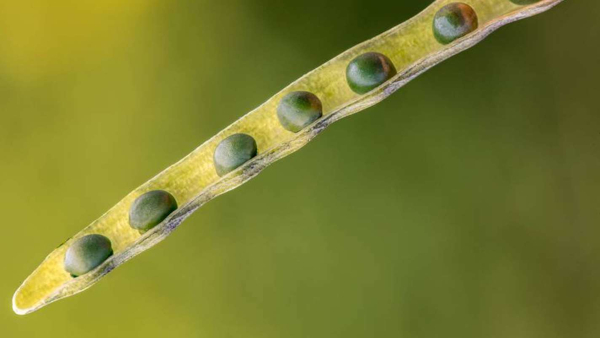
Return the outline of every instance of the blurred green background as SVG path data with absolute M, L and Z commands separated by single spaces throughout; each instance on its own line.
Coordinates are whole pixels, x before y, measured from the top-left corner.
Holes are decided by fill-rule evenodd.
M 597 93 L 600 74 L 600 27 L 596 25 L 600 2 L 568 1 L 548 13 L 504 27 L 479 45 L 429 71 L 380 104 L 335 125 L 301 151 L 272 166 L 249 183 L 203 207 L 166 241 L 121 267 L 91 289 L 22 318 L 11 312 L 11 296 L 22 281 L 56 245 L 94 220 L 134 188 L 179 159 L 228 124 L 255 107 L 289 83 L 353 45 L 374 36 L 420 12 L 430 1 L 299 1 L 188 0 L 18 1 L 0 0 L 0 178 L 2 214 L 0 301 L 1 337 L 596 337 L 600 336 L 600 118 Z

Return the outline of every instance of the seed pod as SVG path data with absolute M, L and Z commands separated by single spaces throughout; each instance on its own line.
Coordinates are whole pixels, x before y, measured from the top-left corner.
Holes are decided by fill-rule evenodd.
M 391 60 L 386 56 L 382 54 L 374 52 L 368 52 L 357 57 L 350 62 L 346 69 L 346 75 L 348 84 L 355 93 L 362 94 L 366 93 L 376 88 L 394 76 L 397 72 Z
M 145 232 L 151 229 L 155 226 L 159 224 L 173 212 L 177 209 L 177 200 L 169 193 L 162 190 L 154 190 L 143 194 L 136 199 L 131 206 L 129 213 L 129 223 L 131 227 L 140 231 L 141 232 Z
M 459 38 L 464 36 L 478 28 L 478 18 L 473 8 L 466 4 L 456 2 L 458 3 L 451 3 L 441 8 L 435 15 L 433 22 L 433 32 L 436 40 L 442 44 L 448 44 Z
M 322 104 L 318 97 L 310 92 L 302 91 L 296 91 L 288 94 L 282 98 L 277 108 L 277 116 L 282 126 L 287 130 L 294 132 L 298 132 L 322 116 Z
M 64 269 L 74 277 L 82 275 L 94 269 L 102 263 L 113 254 L 110 240 L 106 237 L 98 234 L 91 234 L 80 238 L 72 243 L 66 252 L 64 262 Z
M 109 234 L 116 248 L 110 267 L 90 271 L 86 277 L 73 279 L 65 272 L 64 259 L 71 243 L 57 247 L 46 258 L 25 280 L 13 296 L 12 305 L 15 312 L 22 315 L 35 311 L 53 302 L 78 293 L 90 287 L 115 268 L 142 252 L 151 248 L 171 234 L 188 217 L 196 210 L 214 198 L 241 185 L 254 177 L 269 165 L 300 149 L 332 124 L 346 117 L 359 112 L 379 102 L 431 67 L 452 56 L 475 45 L 497 29 L 512 22 L 541 13 L 564 1 L 562 0 L 546 0 L 538 2 L 539 6 L 516 6 L 505 0 L 468 1 L 477 5 L 480 18 L 479 26 L 464 43 L 443 46 L 435 40 L 430 29 L 434 15 L 449 0 L 436 0 L 423 11 L 406 23 L 401 24 L 382 34 L 352 48 L 305 75 L 284 89 L 284 93 L 300 90 L 308 90 L 326 102 L 327 115 L 298 133 L 294 134 L 284 132 L 279 121 L 274 115 L 281 98 L 279 94 L 274 96 L 220 133 L 201 145 L 190 154 L 133 191 L 134 197 L 158 187 L 169 187 L 169 191 L 177 192 L 178 203 L 183 206 L 173 212 L 169 218 L 155 227 L 155 231 L 149 231 L 143 236 L 125 226 L 132 203 L 132 195 L 128 195 L 95 221 L 74 237 L 79 238 L 91 233 Z M 235 131 L 247 131 L 259 142 L 264 158 L 252 164 L 251 170 L 245 170 L 233 179 L 215 176 L 215 147 Z M 348 79 L 341 75 L 354 57 L 375 50 L 393 57 L 398 74 L 391 79 L 364 95 L 358 95 L 348 88 Z
M 222 176 L 232 171 L 257 155 L 257 145 L 255 140 L 250 135 L 239 133 L 230 136 L 221 141 L 215 150 L 213 158 L 216 171 L 219 176 Z
M 535 3 L 541 0 L 509 0 L 512 2 L 518 5 L 527 5 Z

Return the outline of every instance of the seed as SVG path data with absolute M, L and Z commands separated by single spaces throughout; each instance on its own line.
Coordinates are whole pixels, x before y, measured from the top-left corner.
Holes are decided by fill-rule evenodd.
M 436 14 L 433 21 L 433 32 L 437 41 L 443 44 L 448 44 L 457 39 L 464 36 L 473 31 L 478 27 L 478 21 L 477 16 L 473 8 L 466 4 L 462 3 L 450 3 L 439 10 Z
M 346 69 L 346 73 L 347 81 L 350 87 L 355 93 L 362 94 L 366 93 L 377 87 L 396 75 L 396 70 L 391 60 L 386 56 L 382 54 L 374 52 L 368 52 L 357 57 L 350 62 Z
M 98 234 L 91 234 L 77 239 L 68 249 L 65 256 L 64 265 L 65 270 L 75 277 L 82 275 L 92 270 L 98 266 L 113 254 L 110 240 L 106 237 Z
M 216 148 L 214 155 L 214 163 L 216 171 L 219 176 L 222 176 L 232 171 L 257 155 L 257 144 L 253 137 L 242 133 L 238 133 L 225 138 Z
M 318 97 L 310 92 L 302 91 L 295 91 L 297 92 L 292 92 L 283 97 L 277 108 L 277 116 L 282 126 L 287 130 L 294 132 L 298 132 L 322 116 L 322 104 Z
M 177 209 L 177 200 L 169 193 L 162 190 L 155 190 L 144 193 L 133 202 L 129 212 L 129 223 L 131 227 L 138 230 L 143 233 L 151 229 L 155 226 L 159 224 L 173 212 Z
M 532 4 L 541 0 L 509 0 L 512 2 L 518 5 L 525 5 Z

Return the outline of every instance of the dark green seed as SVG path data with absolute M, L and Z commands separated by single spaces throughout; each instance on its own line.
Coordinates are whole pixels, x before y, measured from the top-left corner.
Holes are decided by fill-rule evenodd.
M 441 8 L 436 14 L 433 21 L 433 32 L 437 41 L 443 44 L 448 44 L 457 39 L 464 36 L 478 28 L 478 18 L 473 8 L 466 4 L 462 3 L 451 3 Z
M 535 3 L 541 0 L 509 0 L 512 2 L 518 5 L 526 5 Z
M 382 54 L 374 52 L 370 52 L 361 55 L 352 60 L 348 65 L 346 69 L 346 73 L 347 81 L 350 87 L 355 93 L 362 94 L 366 93 L 376 88 L 391 78 L 396 74 L 396 70 L 392 62 L 389 58 Z
M 277 116 L 282 126 L 286 129 L 293 132 L 298 132 L 322 116 L 322 104 L 318 97 L 310 92 L 302 91 L 295 92 L 292 92 L 283 97 L 277 108 Z
M 257 145 L 255 139 L 246 134 L 241 133 L 237 134 L 234 134 L 224 139 L 216 148 L 214 155 L 214 163 L 216 171 L 219 176 L 222 176 L 232 171 L 257 155 Z
M 129 223 L 131 227 L 140 231 L 141 232 L 145 232 L 151 229 L 155 226 L 159 224 L 173 212 L 178 208 L 177 203 L 175 198 L 168 192 L 161 190 L 155 190 L 143 194 L 134 201 L 129 212 Z
M 74 241 L 66 252 L 64 263 L 64 269 L 74 277 L 82 275 L 92 270 L 98 266 L 113 254 L 110 240 L 106 237 L 98 234 L 91 234 L 80 238 Z

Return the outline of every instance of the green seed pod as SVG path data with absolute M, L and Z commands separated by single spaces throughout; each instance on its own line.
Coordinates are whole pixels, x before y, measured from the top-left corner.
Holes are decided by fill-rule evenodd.
M 129 213 L 129 223 L 131 227 L 138 230 L 143 233 L 151 229 L 155 226 L 159 224 L 173 212 L 178 208 L 176 199 L 168 192 L 161 190 L 153 190 L 145 193 L 138 197 L 132 204 Z
M 63 259 L 73 240 L 56 248 L 26 279 L 15 293 L 12 300 L 13 311 L 21 315 L 33 312 L 57 300 L 74 295 L 92 286 L 114 268 L 155 245 L 170 235 L 180 223 L 197 209 L 224 193 L 238 187 L 251 179 L 272 163 L 298 150 L 333 123 L 365 109 L 383 100 L 424 71 L 481 41 L 498 28 L 517 20 L 544 12 L 564 0 L 544 0 L 530 6 L 518 6 L 506 0 L 475 0 L 465 1 L 474 6 L 480 17 L 479 27 L 468 36 L 469 41 L 444 46 L 438 43 L 432 35 L 431 27 L 434 14 L 447 3 L 464 0 L 435 0 L 428 8 L 407 22 L 396 27 L 341 54 L 296 81 L 284 90 L 285 94 L 303 84 L 323 101 L 327 115 L 321 118 L 309 135 L 306 129 L 296 134 L 285 132 L 275 115 L 277 106 L 284 95 L 277 94 L 232 124 L 224 131 L 195 149 L 191 154 L 159 174 L 126 197 L 74 237 L 78 239 L 91 233 L 108 234 L 114 243 L 114 255 L 86 275 L 74 280 L 67 278 Z M 179 205 L 185 205 L 172 213 L 168 218 L 177 215 L 177 221 L 167 226 L 163 223 L 140 238 L 134 229 L 124 226 L 134 198 L 148 191 L 148 187 L 168 187 L 169 192 L 176 193 Z M 386 52 L 396 64 L 398 74 L 365 95 L 358 95 L 348 87 L 347 78 L 342 73 L 354 57 L 371 51 Z M 260 145 L 261 156 L 251 160 L 234 171 L 238 175 L 231 180 L 229 176 L 217 177 L 213 160 L 218 143 L 228 136 L 245 131 L 253 136 Z M 241 172 L 241 168 L 251 165 L 251 169 Z M 270 207 L 262 206 L 268 211 Z M 358 160 L 363 159 L 357 154 Z
M 464 36 L 478 28 L 478 18 L 473 8 L 466 4 L 462 3 L 450 3 L 439 10 L 436 14 L 433 21 L 433 32 L 436 40 L 442 44 L 448 44 L 457 39 Z
M 512 2 L 518 5 L 527 5 L 535 3 L 541 0 L 509 0 Z
M 392 62 L 389 58 L 382 54 L 374 52 L 368 52 L 357 57 L 350 62 L 346 69 L 346 75 L 348 84 L 355 93 L 364 94 L 376 88 L 394 76 L 397 72 Z
M 64 266 L 65 270 L 75 277 L 82 275 L 92 270 L 98 266 L 113 254 L 110 240 L 106 237 L 98 234 L 91 234 L 77 239 L 68 249 L 65 255 Z
M 232 171 L 257 155 L 257 144 L 253 137 L 242 133 L 238 133 L 230 136 L 221 141 L 221 143 L 216 147 L 213 158 L 216 171 L 219 176 L 222 176 Z
M 292 92 L 283 97 L 277 108 L 277 116 L 282 126 L 287 130 L 294 132 L 298 132 L 322 116 L 322 104 L 318 97 L 310 92 L 302 91 L 295 91 L 297 92 Z

